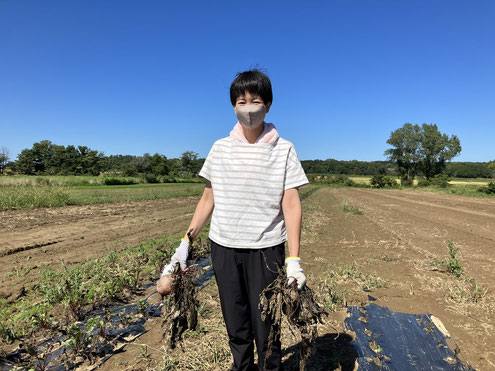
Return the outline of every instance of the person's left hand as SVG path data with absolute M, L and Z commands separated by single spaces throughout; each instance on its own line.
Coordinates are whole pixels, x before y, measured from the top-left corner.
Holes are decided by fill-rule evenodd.
M 302 260 L 298 257 L 290 257 L 286 259 L 287 273 L 287 277 L 288 281 L 287 282 L 289 286 L 295 281 L 297 282 L 297 288 L 302 289 L 306 282 L 306 277 L 300 264 Z

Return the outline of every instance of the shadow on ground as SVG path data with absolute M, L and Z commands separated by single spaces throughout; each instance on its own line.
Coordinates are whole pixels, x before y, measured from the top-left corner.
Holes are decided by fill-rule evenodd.
M 351 343 L 352 337 L 345 333 L 328 333 L 317 338 L 314 343 L 312 355 L 306 364 L 306 370 L 332 370 L 339 369 L 345 371 L 353 371 L 358 358 L 358 354 Z M 283 356 L 290 355 L 288 359 L 284 362 L 284 368 L 286 371 L 299 370 L 299 356 L 300 342 L 283 351 Z

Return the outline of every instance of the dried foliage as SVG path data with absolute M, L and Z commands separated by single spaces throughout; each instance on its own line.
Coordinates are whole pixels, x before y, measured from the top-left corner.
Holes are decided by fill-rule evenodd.
M 300 370 L 304 370 L 307 361 L 311 355 L 311 351 L 312 345 L 317 336 L 317 323 L 323 323 L 323 317 L 329 314 L 315 301 L 313 290 L 306 285 L 300 291 L 294 286 L 288 286 L 285 268 L 279 269 L 277 278 L 261 292 L 259 307 L 261 310 L 261 317 L 263 321 L 269 318 L 272 320 L 272 327 L 269 334 L 268 343 L 264 366 L 266 369 L 266 360 L 270 357 L 274 340 L 280 336 L 281 323 L 283 318 L 288 322 L 290 330 L 294 336 L 298 333 L 301 339 L 300 354 Z
M 182 336 L 186 330 L 196 330 L 198 325 L 198 311 L 199 303 L 197 299 L 197 286 L 196 282 L 198 277 L 198 271 L 192 268 L 182 272 L 174 273 L 174 280 L 171 293 L 167 298 L 162 326 L 165 330 L 163 336 L 166 342 L 171 349 L 175 348 L 177 344 L 182 338 Z
M 173 275 L 173 281 L 170 294 L 167 299 L 164 317 L 162 325 L 165 329 L 163 336 L 171 349 L 175 348 L 177 344 L 182 338 L 182 336 L 186 330 L 196 330 L 198 326 L 198 314 L 199 302 L 197 299 L 197 282 L 199 273 L 193 266 L 183 271 L 177 270 Z M 188 237 L 191 242 L 191 251 L 194 251 L 193 240 L 191 235 L 192 229 L 187 232 Z M 200 240 L 200 247 L 204 247 Z

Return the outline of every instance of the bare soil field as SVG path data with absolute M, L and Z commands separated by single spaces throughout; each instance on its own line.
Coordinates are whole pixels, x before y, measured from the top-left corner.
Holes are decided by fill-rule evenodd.
M 60 266 L 60 258 L 68 265 L 79 263 L 90 258 L 101 257 L 113 248 L 117 249 L 142 242 L 148 238 L 152 238 L 179 233 L 186 230 L 199 197 L 186 197 L 169 199 L 123 203 L 99 204 L 84 206 L 73 206 L 58 208 L 48 208 L 0 212 L 0 274 L 1 296 L 6 296 L 32 287 L 37 281 L 37 268 L 44 264 Z M 22 271 L 26 274 L 15 274 Z
M 376 304 L 406 313 L 431 313 L 441 320 L 457 344 L 459 356 L 480 371 L 495 368 L 495 309 L 494 300 L 495 200 L 404 190 L 381 190 L 322 187 L 303 202 L 304 209 L 301 256 L 308 282 L 324 303 L 327 298 L 330 277 L 334 277 L 339 290 L 345 293 L 345 302 L 349 305 L 367 305 L 373 297 Z M 59 264 L 59 258 L 72 264 L 107 253 L 110 249 L 138 243 L 144 239 L 185 232 L 199 196 L 164 200 L 4 212 L 0 214 L 0 277 L 2 296 L 8 297 L 34 286 L 38 268 L 43 264 Z M 214 279 L 200 293 L 200 330 L 185 337 L 184 344 L 173 351 L 164 348 L 160 318 L 152 318 L 145 324 L 148 331 L 100 366 L 103 370 L 190 369 L 225 370 L 231 366 L 231 358 L 221 315 L 216 285 Z M 353 353 L 348 343 L 353 334 L 346 335 L 344 324 L 346 309 L 341 306 L 332 312 L 326 324 L 320 327 L 315 356 L 308 366 L 309 370 L 353 369 Z M 452 240 L 459 249 L 458 257 L 465 271 L 461 279 L 430 263 L 446 259 L 448 254 L 447 240 Z M 282 334 L 285 366 L 289 370 L 296 369 L 297 340 L 285 329 Z M 362 213 L 344 212 L 343 203 L 357 207 Z M 21 268 L 28 273 L 19 275 L 10 273 Z M 478 289 L 472 285 L 471 278 L 477 281 Z M 158 301 L 160 296 L 155 295 L 149 300 Z

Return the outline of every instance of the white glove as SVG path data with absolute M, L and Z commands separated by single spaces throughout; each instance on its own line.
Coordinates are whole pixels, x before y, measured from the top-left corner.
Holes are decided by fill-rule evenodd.
M 165 266 L 162 272 L 161 276 L 166 275 L 172 274 L 174 271 L 177 263 L 179 263 L 181 271 L 185 271 L 187 268 L 187 258 L 189 254 L 189 250 L 190 244 L 188 240 L 182 239 L 180 245 L 176 249 L 174 254 L 171 258 L 170 263 Z
M 306 282 L 306 277 L 304 274 L 303 270 L 300 265 L 301 261 L 300 257 L 289 257 L 285 260 L 287 268 L 286 270 L 287 272 L 288 283 L 289 287 L 295 280 L 297 283 L 297 288 L 302 289 Z

